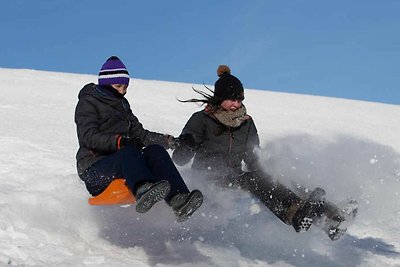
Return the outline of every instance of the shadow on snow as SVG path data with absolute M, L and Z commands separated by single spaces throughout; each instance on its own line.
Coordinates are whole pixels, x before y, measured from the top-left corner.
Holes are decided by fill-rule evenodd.
M 189 221 L 182 223 L 176 223 L 171 208 L 164 203 L 159 203 L 146 214 L 137 214 L 132 207 L 96 207 L 92 209 L 100 225 L 100 235 L 113 244 L 123 247 L 142 247 L 149 257 L 150 264 L 178 264 L 199 262 L 212 266 L 224 260 L 229 261 L 234 257 L 244 259 L 265 261 L 271 264 L 279 261 L 298 266 L 358 266 L 367 253 L 390 257 L 398 257 L 400 252 L 396 251 L 394 245 L 375 237 L 358 238 L 352 235 L 351 228 L 364 223 L 375 225 L 379 221 L 391 221 L 391 216 L 395 217 L 400 205 L 394 198 L 399 183 L 400 169 L 400 156 L 392 148 L 368 141 L 346 136 L 337 137 L 335 141 L 323 141 L 311 136 L 301 135 L 294 135 L 270 141 L 259 153 L 266 171 L 282 183 L 292 186 L 294 182 L 309 188 L 320 186 L 326 190 L 328 199 L 335 202 L 351 197 L 359 201 L 359 212 L 358 216 L 346 235 L 338 241 L 331 241 L 321 229 L 313 226 L 307 233 L 297 234 L 292 227 L 284 224 L 248 194 L 234 189 L 217 187 L 205 178 L 195 174 L 186 166 L 180 169 L 190 188 L 198 188 L 205 194 L 205 200 L 203 205 Z M 382 224 L 381 231 L 388 231 Z

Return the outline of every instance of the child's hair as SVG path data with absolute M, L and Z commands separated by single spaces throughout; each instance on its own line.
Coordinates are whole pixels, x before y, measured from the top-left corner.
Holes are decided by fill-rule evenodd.
M 193 99 L 184 100 L 180 100 L 178 99 L 179 102 L 186 103 L 202 103 L 202 105 L 207 105 L 209 104 L 213 106 L 217 106 L 221 104 L 222 100 L 222 99 L 219 98 L 214 96 L 213 97 L 214 91 L 209 88 L 205 85 L 204 86 L 210 93 L 199 90 L 192 87 L 193 91 L 194 91 L 204 97 L 203 99 L 191 98 Z

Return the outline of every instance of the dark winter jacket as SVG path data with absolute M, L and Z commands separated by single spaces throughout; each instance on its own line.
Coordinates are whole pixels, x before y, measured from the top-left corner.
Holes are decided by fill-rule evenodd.
M 196 146 L 192 149 L 186 146 L 178 147 L 173 153 L 172 157 L 175 163 L 179 165 L 183 165 L 187 163 L 194 157 L 193 161 L 192 168 L 204 170 L 227 171 L 240 171 L 242 166 L 241 162 L 244 161 L 248 169 L 252 170 L 256 168 L 256 158 L 254 153 L 254 149 L 259 146 L 259 139 L 256 127 L 251 117 L 250 117 L 239 126 L 235 128 L 227 127 L 211 116 L 204 111 L 200 111 L 193 114 L 182 131 L 182 134 L 192 134 L 195 141 Z
M 94 163 L 108 155 L 118 150 L 117 143 L 117 138 L 121 135 L 139 139 L 144 145 L 155 144 L 160 144 L 167 148 L 167 136 L 163 134 L 147 131 L 133 114 L 127 99 L 112 88 L 108 87 L 101 87 L 92 83 L 85 86 L 80 92 L 78 97 L 79 99 L 75 112 L 75 122 L 77 126 L 77 132 L 79 144 L 79 149 L 76 156 L 78 174 L 80 175 Z

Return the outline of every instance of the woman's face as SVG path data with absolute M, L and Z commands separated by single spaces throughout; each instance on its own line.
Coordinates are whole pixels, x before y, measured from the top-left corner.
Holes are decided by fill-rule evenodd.
M 224 110 L 231 111 L 235 111 L 241 107 L 242 105 L 242 100 L 238 99 L 232 100 L 234 99 L 225 99 L 220 105 Z
M 122 84 L 112 84 L 111 86 L 120 93 L 120 94 L 125 95 L 127 91 L 128 85 Z

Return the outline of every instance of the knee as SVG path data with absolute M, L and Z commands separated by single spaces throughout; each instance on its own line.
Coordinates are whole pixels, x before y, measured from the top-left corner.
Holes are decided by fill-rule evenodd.
M 140 157 L 141 153 L 140 152 L 136 147 L 129 145 L 122 148 L 118 151 L 120 157 L 122 158 L 126 158 L 135 157 L 135 158 Z
M 157 144 L 152 144 L 154 145 L 149 145 L 144 148 L 143 151 L 144 154 L 147 155 L 149 154 L 152 155 L 168 154 L 167 150 L 162 146 Z

